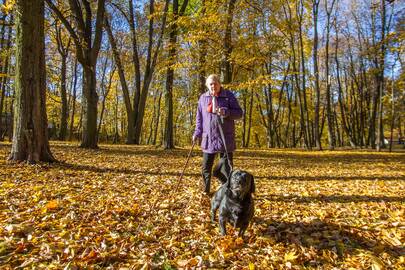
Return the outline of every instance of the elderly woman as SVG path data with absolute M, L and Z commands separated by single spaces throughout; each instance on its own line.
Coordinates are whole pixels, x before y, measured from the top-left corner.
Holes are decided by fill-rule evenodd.
M 219 153 L 221 158 L 219 163 L 214 167 L 213 175 L 219 178 L 221 183 L 225 183 L 230 172 L 229 163 L 232 167 L 233 161 L 233 152 L 236 148 L 235 137 L 235 125 L 234 120 L 242 117 L 243 112 L 237 100 L 232 92 L 221 87 L 219 76 L 215 74 L 210 74 L 206 80 L 206 84 L 208 91 L 200 96 L 198 106 L 196 120 L 196 127 L 192 139 L 194 144 L 197 140 L 201 140 L 201 146 L 203 153 L 202 175 L 204 183 L 204 190 L 207 195 L 210 191 L 211 177 L 215 156 Z M 225 142 L 223 142 L 220 129 L 222 126 Z M 226 156 L 226 151 L 228 151 L 229 161 L 225 160 Z M 224 145 L 226 143 L 226 149 Z

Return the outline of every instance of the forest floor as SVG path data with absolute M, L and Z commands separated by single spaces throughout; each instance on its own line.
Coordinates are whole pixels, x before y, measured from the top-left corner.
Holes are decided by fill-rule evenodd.
M 194 151 L 180 186 L 176 189 L 189 149 L 163 150 L 147 146 L 101 145 L 99 150 L 85 150 L 72 143 L 51 142 L 51 150 L 60 163 L 31 165 L 11 163 L 5 161 L 12 145 L 0 142 L 0 269 L 16 268 L 57 269 L 96 269 L 100 268 L 121 269 L 374 269 L 405 269 L 405 154 L 351 150 L 317 152 L 294 150 L 238 150 L 235 154 L 234 167 L 252 172 L 256 182 L 255 216 L 243 239 L 236 237 L 233 229 L 228 226 L 228 236 L 221 238 L 217 224 L 211 224 L 209 218 L 210 198 L 203 194 L 200 172 L 201 158 L 200 149 Z M 214 191 L 219 183 L 214 180 Z

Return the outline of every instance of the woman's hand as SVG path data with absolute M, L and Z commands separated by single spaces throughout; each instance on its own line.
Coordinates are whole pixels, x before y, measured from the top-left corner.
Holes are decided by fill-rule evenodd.
M 215 113 L 220 116 L 225 116 L 226 114 L 226 108 L 224 107 L 220 107 L 222 108 L 217 108 Z

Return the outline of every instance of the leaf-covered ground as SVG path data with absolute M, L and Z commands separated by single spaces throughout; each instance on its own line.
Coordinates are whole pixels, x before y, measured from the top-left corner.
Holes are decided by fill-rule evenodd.
M 181 171 L 186 161 L 188 149 L 165 151 L 151 147 L 101 145 L 100 150 L 83 150 L 72 144 L 52 143 L 52 151 L 62 163 L 33 165 L 7 163 L 6 158 L 11 146 L 2 142 L 0 146 L 0 268 L 73 269 L 93 268 L 132 269 L 370 269 L 405 269 L 405 157 L 404 153 L 381 153 L 358 151 L 313 152 L 278 150 L 238 150 L 235 155 L 235 167 L 254 173 L 256 184 L 255 217 L 243 240 L 234 236 L 235 231 L 228 227 L 229 236 L 221 238 L 217 225 L 209 222 L 209 198 L 202 193 L 200 174 L 201 159 L 199 149 L 194 152 L 180 186 L 176 189 Z

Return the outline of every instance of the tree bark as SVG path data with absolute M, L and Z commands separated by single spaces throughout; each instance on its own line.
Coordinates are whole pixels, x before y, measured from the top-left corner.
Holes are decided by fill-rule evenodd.
M 385 0 L 381 0 L 381 38 L 379 51 L 377 52 L 379 61 L 378 69 L 379 75 L 378 74 L 379 82 L 379 103 L 378 118 L 377 147 L 377 151 L 381 151 L 381 148 L 385 146 L 384 138 L 383 125 L 383 99 L 385 84 L 384 76 L 386 48 L 385 44 L 386 20 L 386 4 Z
M 334 122 L 334 118 L 332 106 L 331 101 L 332 101 L 330 77 L 329 60 L 329 49 L 330 33 L 331 23 L 330 25 L 331 14 L 335 1 L 336 0 L 332 0 L 331 7 L 332 8 L 328 9 L 328 0 L 325 0 L 325 7 L 327 15 L 326 30 L 326 37 L 325 54 L 326 88 L 326 109 L 328 129 L 328 135 L 329 149 L 332 150 L 335 148 L 336 141 L 335 143 Z
M 69 141 L 71 141 L 73 137 L 74 122 L 74 118 L 76 109 L 76 104 L 77 86 L 77 57 L 75 60 L 73 75 L 72 96 L 72 109 L 69 132 Z
M 2 129 L 1 127 L 2 123 L 1 123 L 3 108 L 5 101 L 6 87 L 9 81 L 10 81 L 10 77 L 8 73 L 10 68 L 9 66 L 10 54 L 8 53 L 3 57 L 5 57 L 4 64 L 0 66 L 0 73 L 4 73 L 4 77 L 0 78 L 0 133 Z M 3 46 L 5 30 L 6 25 L 3 25 L 2 30 L 2 32 L 1 49 L 5 48 L 7 49 L 11 48 L 11 43 L 12 27 L 10 26 L 8 27 L 7 38 L 7 42 L 4 48 L 4 46 Z M 9 118 L 5 118 L 5 123 L 4 134 L 8 132 L 8 127 L 7 123 Z M 14 19 L 14 17 L 12 13 L 10 16 L 10 24 L 12 24 Z M 3 134 L 0 134 L 0 140 L 3 140 Z M 5 15 L 4 18 L 6 17 Z
M 310 130 L 310 127 L 309 112 L 307 104 L 306 89 L 306 79 L 305 58 L 303 40 L 303 34 L 302 34 L 304 10 L 304 5 L 303 0 L 301 0 L 300 3 L 298 11 L 299 25 L 299 37 L 301 65 L 301 69 L 302 79 L 301 81 L 302 85 L 302 97 L 304 114 L 305 124 L 302 128 L 303 128 L 304 135 L 304 139 L 306 146 L 307 149 L 311 150 L 312 148 L 312 138 Z
M 184 0 L 184 1 L 179 12 L 179 5 L 178 0 L 173 0 L 173 21 L 171 25 L 169 37 L 169 66 L 167 70 L 166 79 L 165 103 L 166 109 L 165 108 L 166 113 L 165 130 L 164 140 L 163 145 L 165 149 L 174 149 L 173 128 L 173 92 L 174 70 L 173 66 L 177 55 L 176 45 L 177 47 L 177 42 L 178 28 L 177 21 L 178 17 L 183 15 L 188 4 L 188 0 Z
M 236 0 L 229 0 L 227 7 L 226 25 L 223 48 L 224 48 L 224 57 L 222 66 L 223 78 L 223 83 L 227 84 L 231 82 L 232 82 L 232 67 L 230 57 L 233 49 L 232 42 L 232 25 L 233 19 Z
M 207 88 L 205 84 L 206 78 L 205 64 L 206 64 L 207 44 L 207 40 L 204 38 L 198 41 L 199 53 L 199 67 L 198 71 L 199 85 L 199 93 L 201 94 L 205 93 Z M 202 0 L 201 5 L 201 15 L 202 19 L 205 16 L 206 12 L 206 7 L 205 0 Z M 201 30 L 204 31 L 204 29 Z
M 44 27 L 44 1 L 32 1 L 16 0 L 16 69 L 15 84 L 16 90 L 15 101 L 13 142 L 9 160 L 34 162 L 43 161 L 51 162 L 55 160 L 50 150 L 48 139 L 47 124 L 46 107 L 45 60 Z
M 70 43 L 70 37 L 66 45 L 64 44 L 62 34 L 62 30 L 60 25 L 59 25 L 57 20 L 55 20 L 55 29 L 57 45 L 57 49 L 61 57 L 61 81 L 60 90 L 62 107 L 61 108 L 61 120 L 59 134 L 58 139 L 64 141 L 67 135 L 68 121 L 67 122 L 68 116 L 68 109 L 67 94 L 66 85 L 67 59 L 69 51 Z
M 320 99 L 319 73 L 318 64 L 318 16 L 319 6 L 320 0 L 312 0 L 313 6 L 313 13 L 314 33 L 313 56 L 313 64 L 315 80 L 315 95 L 314 130 L 314 135 L 315 145 L 318 150 L 322 150 L 321 139 L 320 141 L 319 122 Z

